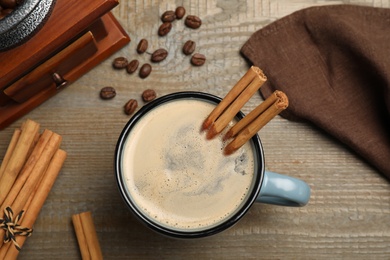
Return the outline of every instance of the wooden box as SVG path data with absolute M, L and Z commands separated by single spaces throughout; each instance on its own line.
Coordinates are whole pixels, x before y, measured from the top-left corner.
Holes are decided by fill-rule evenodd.
M 44 25 L 33 37 L 23 44 L 6 51 L 0 52 L 0 130 L 5 127 L 66 87 L 115 52 L 130 42 L 130 38 L 110 12 L 120 2 L 112 0 L 57 0 L 50 16 Z

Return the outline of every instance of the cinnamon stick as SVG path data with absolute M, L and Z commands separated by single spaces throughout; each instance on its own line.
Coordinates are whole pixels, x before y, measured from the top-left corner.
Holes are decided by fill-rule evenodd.
M 6 167 L 0 179 L 0 204 L 2 204 L 15 181 L 27 158 L 29 150 L 33 144 L 35 137 L 39 130 L 39 124 L 31 120 L 27 120 L 22 127 L 22 131 L 17 143 Z
M 7 149 L 7 150 L 3 158 L 3 160 L 0 169 L 0 180 L 3 173 L 7 165 L 12 154 L 16 145 L 21 133 L 21 130 L 19 129 L 15 129 L 15 130 L 12 137 Z
M 91 259 L 88 247 L 87 241 L 83 228 L 80 216 L 79 214 L 72 216 L 72 220 L 78 243 L 82 259 L 84 260 L 88 260 Z
M 216 120 L 211 126 L 208 131 L 206 136 L 209 140 L 220 133 L 229 123 L 236 115 L 245 104 L 253 95 L 264 83 L 266 81 L 266 77 L 261 70 L 257 67 L 253 66 L 249 69 L 257 74 L 252 79 L 249 84 L 250 85 L 245 86 L 243 90 L 234 100 L 223 112 Z
M 245 126 L 231 142 L 225 147 L 224 152 L 227 156 L 231 154 L 238 149 L 249 140 L 264 126 L 272 119 L 277 115 L 288 107 L 288 98 L 283 92 L 279 91 L 277 93 L 277 100 L 256 118 L 251 122 Z M 271 96 L 270 99 L 272 100 L 275 98 Z
M 235 136 L 243 129 L 253 121 L 261 114 L 279 99 L 281 95 L 283 95 L 281 91 L 276 90 L 276 91 L 271 94 L 266 100 L 259 105 L 242 119 L 238 122 L 225 134 L 224 139 L 225 140 L 226 140 Z
M 39 130 L 35 135 L 33 142 L 30 147 L 29 152 L 28 150 L 27 157 L 26 156 L 27 160 L 31 155 L 35 147 L 38 142 L 39 139 L 41 135 L 39 132 Z
M 27 227 L 31 228 L 34 224 L 38 216 L 40 211 L 44 204 L 49 193 L 52 188 L 57 177 L 60 172 L 67 155 L 65 151 L 58 149 L 54 155 L 41 181 L 33 194 L 31 194 L 31 201 L 25 211 L 25 214 L 21 222 L 21 226 Z M 19 253 L 19 251 L 13 246 L 8 246 L 8 249 L 5 254 L 5 259 L 16 259 Z M 19 246 L 22 247 L 28 237 L 22 236 L 17 237 Z M 3 248 L 0 248 L 0 257 L 2 252 Z
M 72 218 L 73 223 L 79 246 L 82 257 L 83 260 L 88 259 L 103 259 L 103 257 L 97 236 L 91 212 L 85 212 L 73 215 Z
M 204 121 L 202 126 L 202 130 L 205 130 L 209 128 L 222 113 L 242 92 L 253 80 L 257 75 L 257 67 L 252 66 L 246 73 L 236 84 L 221 101 Z

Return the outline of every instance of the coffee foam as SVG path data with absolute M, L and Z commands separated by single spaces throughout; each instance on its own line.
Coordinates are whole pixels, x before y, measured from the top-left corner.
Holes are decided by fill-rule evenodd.
M 255 169 L 251 145 L 247 143 L 231 156 L 223 156 L 224 144 L 220 137 L 212 140 L 206 140 L 205 133 L 199 131 L 203 121 L 216 105 L 205 101 L 193 99 L 187 99 L 168 102 L 149 112 L 135 125 L 128 137 L 124 148 L 122 165 L 128 193 L 139 209 L 153 221 L 170 228 L 183 231 L 198 230 L 217 225 L 236 212 L 250 191 Z

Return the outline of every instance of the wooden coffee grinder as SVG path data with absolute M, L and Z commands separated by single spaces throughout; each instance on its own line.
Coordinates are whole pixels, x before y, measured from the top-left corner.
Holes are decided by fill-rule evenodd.
M 118 0 L 25 0 L 25 6 L 20 6 L 20 10 L 16 9 L 11 14 L 0 21 L 0 130 L 5 127 L 57 93 L 97 65 L 112 54 L 130 42 L 130 38 L 117 21 L 110 11 L 119 4 Z

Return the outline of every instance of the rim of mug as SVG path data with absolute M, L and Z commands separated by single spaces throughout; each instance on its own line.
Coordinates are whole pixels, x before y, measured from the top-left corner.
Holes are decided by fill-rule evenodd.
M 253 188 L 247 199 L 235 213 L 219 224 L 200 230 L 188 230 L 190 231 L 177 230 L 162 225 L 154 221 L 141 211 L 132 200 L 128 193 L 122 172 L 122 165 L 123 151 L 126 140 L 132 129 L 141 118 L 150 111 L 158 106 L 167 102 L 179 99 L 197 99 L 210 101 L 217 104 L 222 100 L 220 97 L 204 92 L 192 91 L 185 91 L 181 92 L 176 92 L 162 96 L 146 104 L 131 117 L 124 127 L 120 134 L 116 145 L 114 162 L 115 164 L 115 175 L 120 193 L 126 204 L 134 214 L 138 218 L 151 229 L 161 234 L 176 238 L 197 238 L 209 236 L 220 232 L 227 229 L 235 224 L 240 219 L 244 216 L 256 199 L 259 194 L 262 184 L 265 170 L 263 146 L 257 133 L 251 140 L 256 152 L 255 155 L 257 162 L 257 169 L 258 173 L 254 181 Z M 235 117 L 242 119 L 245 114 L 240 110 Z

